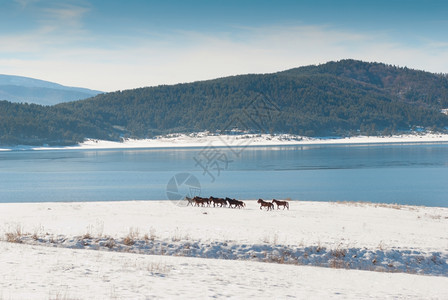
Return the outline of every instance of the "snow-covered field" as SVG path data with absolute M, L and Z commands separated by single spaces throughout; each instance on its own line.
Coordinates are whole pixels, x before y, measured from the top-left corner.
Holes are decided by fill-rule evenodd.
M 116 149 L 139 148 L 165 148 L 188 147 L 204 147 L 210 145 L 217 147 L 273 146 L 280 145 L 303 145 L 326 144 L 352 144 L 385 143 L 427 143 L 448 142 L 448 134 L 436 133 L 425 133 L 405 134 L 389 136 L 360 136 L 341 138 L 313 138 L 287 134 L 278 134 L 274 135 L 266 134 L 248 134 L 226 135 L 215 135 L 208 132 L 198 132 L 200 133 L 182 134 L 175 134 L 160 136 L 150 139 L 125 139 L 119 142 L 89 139 L 79 145 L 63 147 L 52 147 L 44 146 L 40 147 L 30 146 L 20 146 L 0 149 L 0 151 L 18 150 L 77 149 Z
M 325 298 L 357 299 L 368 298 L 425 298 L 448 299 L 448 208 L 420 207 L 363 203 L 335 203 L 290 201 L 291 210 L 260 211 L 255 200 L 249 200 L 245 209 L 179 206 L 169 201 L 91 202 L 77 203 L 0 203 L 0 299 L 92 299 L 203 298 L 284 298 L 291 297 L 320 299 Z

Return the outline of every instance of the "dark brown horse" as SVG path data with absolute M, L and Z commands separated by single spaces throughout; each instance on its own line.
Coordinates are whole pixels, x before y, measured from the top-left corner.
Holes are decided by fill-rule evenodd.
M 289 203 L 286 201 L 281 201 L 274 199 L 273 198 L 272 203 L 275 203 L 277 205 L 277 209 L 279 209 L 280 206 L 283 206 L 283 211 L 286 207 L 289 211 Z
M 197 196 L 196 195 L 193 199 L 193 200 L 195 204 L 194 206 L 198 206 L 199 208 L 200 204 L 203 208 L 204 207 L 206 203 L 208 207 L 210 204 L 210 200 L 208 198 L 204 198 Z
M 233 199 L 226 197 L 227 202 L 229 203 L 229 207 L 232 208 L 243 208 L 245 207 L 245 203 L 242 201 L 238 201 L 240 200 Z
M 267 202 L 261 199 L 260 199 L 256 202 L 260 204 L 260 210 L 264 207 L 268 208 L 266 209 L 269 210 L 273 210 L 274 208 L 274 204 L 270 202 Z
M 243 201 L 237 200 L 236 201 L 238 202 L 237 205 L 238 208 L 244 208 L 246 205 Z
M 214 207 L 218 205 L 220 205 L 220 207 L 226 206 L 227 204 L 227 203 L 226 199 L 221 198 L 217 198 L 210 196 L 209 200 L 212 202 Z

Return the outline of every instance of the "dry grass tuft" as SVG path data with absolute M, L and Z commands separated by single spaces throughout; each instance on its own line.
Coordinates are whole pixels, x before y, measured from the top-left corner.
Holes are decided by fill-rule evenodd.
M 82 237 L 82 239 L 93 239 L 93 237 L 90 232 L 85 233 Z
M 336 258 L 339 259 L 344 259 L 346 255 L 346 251 L 345 249 L 341 249 L 337 248 L 339 249 L 331 250 L 331 255 Z
M 32 236 L 32 239 L 35 241 L 37 241 L 39 238 L 36 232 L 34 232 Z
M 19 225 L 17 225 L 12 231 L 5 233 L 6 240 L 7 242 L 16 243 L 22 243 L 21 237 L 23 236 L 23 230 L 21 226 Z
M 326 248 L 322 246 L 320 241 L 318 241 L 318 243 L 315 249 L 317 253 L 321 253 L 320 252 L 325 250 Z
M 178 242 L 184 240 L 189 240 L 190 238 L 189 234 L 182 235 L 181 231 L 176 226 L 176 228 L 171 238 L 172 242 Z
M 42 232 L 43 234 L 43 229 L 44 229 L 42 225 L 38 225 L 40 226 L 35 227 L 33 232 L 32 236 L 31 236 L 34 241 L 35 241 L 39 240 L 39 236 Z
M 267 234 L 263 237 L 262 242 L 268 244 L 277 245 L 278 243 L 278 238 L 279 238 L 277 233 L 272 234 L 274 235 Z
M 22 243 L 21 238 L 20 240 L 20 235 L 16 235 L 18 234 L 11 232 L 9 232 L 5 234 L 6 238 L 6 241 L 12 243 Z
M 135 244 L 135 240 L 130 236 L 129 235 L 125 237 L 123 241 L 123 243 L 127 246 L 131 246 Z
M 365 201 L 337 201 L 334 203 L 345 205 L 353 206 L 357 207 L 370 206 L 377 208 L 379 207 L 384 208 L 388 208 L 400 210 L 404 208 L 406 206 L 395 203 L 390 204 L 386 203 L 376 203 Z M 411 211 L 413 208 L 411 209 L 410 207 Z
M 130 230 L 129 234 L 124 238 L 123 243 L 127 246 L 131 246 L 135 244 L 135 239 L 137 239 L 139 235 L 139 233 L 138 229 L 134 228 L 131 227 Z
M 373 205 L 375 206 L 373 207 L 377 207 L 390 208 L 400 210 L 403 208 L 403 205 L 398 204 L 394 203 L 394 204 L 377 203 Z
M 152 262 L 147 265 L 147 269 L 150 273 L 155 274 L 167 274 L 171 269 L 170 267 L 165 264 L 167 263 L 157 262 Z
M 145 234 L 144 239 L 147 242 L 151 241 L 155 241 L 156 238 L 155 229 L 151 227 L 149 234 L 147 233 Z

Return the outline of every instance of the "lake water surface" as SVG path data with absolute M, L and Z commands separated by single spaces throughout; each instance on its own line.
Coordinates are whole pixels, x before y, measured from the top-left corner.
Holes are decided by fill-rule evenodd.
M 375 145 L 338 145 L 251 147 L 242 149 L 216 148 L 104 150 L 0 151 L 0 202 L 118 201 L 123 200 L 167 200 L 178 186 L 178 194 L 227 197 L 242 199 L 283 199 L 325 201 L 363 201 L 448 207 L 448 144 L 415 144 Z M 198 179 L 191 184 L 190 178 Z

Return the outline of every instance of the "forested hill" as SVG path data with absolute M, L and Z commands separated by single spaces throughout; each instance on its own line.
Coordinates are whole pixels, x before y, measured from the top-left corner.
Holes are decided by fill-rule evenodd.
M 437 108 L 448 108 L 448 74 L 437 74 L 405 68 L 400 68 L 393 66 L 380 63 L 369 63 L 353 60 L 344 60 L 339 62 L 330 62 L 323 65 L 302 67 L 285 71 L 279 73 L 291 76 L 307 76 L 327 74 L 333 76 L 372 86 L 383 90 L 396 100 L 417 104 L 421 104 Z
M 446 75 L 424 72 L 377 63 L 369 63 L 352 60 L 344 60 L 316 66 L 302 67 L 272 74 L 242 75 L 184 84 L 143 88 L 104 94 L 85 100 L 60 104 L 49 107 L 33 105 L 13 104 L 5 101 L 0 103 L 0 144 L 30 143 L 39 144 L 44 143 L 61 144 L 78 142 L 84 138 L 117 139 L 123 136 L 127 137 L 144 138 L 169 132 L 222 131 L 234 129 L 280 133 L 292 133 L 311 136 L 362 134 L 386 134 L 400 130 L 408 130 L 418 126 L 442 130 L 448 128 L 448 116 L 439 112 L 443 108 L 448 108 L 448 79 Z

